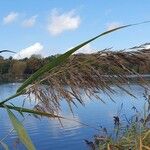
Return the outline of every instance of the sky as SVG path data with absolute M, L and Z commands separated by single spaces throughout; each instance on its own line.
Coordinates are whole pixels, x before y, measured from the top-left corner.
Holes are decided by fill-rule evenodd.
M 20 59 L 25 57 L 29 57 L 33 54 L 40 54 L 44 57 L 51 55 L 63 53 L 69 49 L 86 40 L 92 37 L 97 35 L 102 32 L 122 25 L 150 20 L 150 0 L 106 0 L 73 0 L 75 1 L 67 0 L 0 0 L 0 50 L 7 49 L 17 52 L 13 57 L 17 59 Z M 107 48 L 113 47 L 114 50 L 118 50 L 123 49 L 150 42 L 150 24 L 145 24 L 138 26 L 129 28 L 118 31 L 99 39 L 85 46 L 85 47 L 78 51 L 79 52 L 89 53 L 98 51 L 102 49 Z M 8 57 L 13 54 L 3 54 L 4 57 Z

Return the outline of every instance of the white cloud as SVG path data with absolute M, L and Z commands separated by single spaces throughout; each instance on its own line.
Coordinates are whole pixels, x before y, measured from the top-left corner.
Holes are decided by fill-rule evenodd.
M 90 44 L 88 44 L 84 46 L 75 52 L 75 54 L 82 53 L 88 54 L 98 52 L 93 48 L 92 47 Z M 72 47 L 68 49 L 74 48 Z
M 36 22 L 37 16 L 37 15 L 33 16 L 28 19 L 25 19 L 22 24 L 24 26 L 22 27 L 26 27 L 29 28 L 34 26 Z
M 144 48 L 146 49 L 150 49 L 150 43 L 148 46 L 147 44 Z
M 49 33 L 55 36 L 58 35 L 67 30 L 74 30 L 78 28 L 80 24 L 81 21 L 80 16 L 79 16 L 75 14 L 75 10 L 74 12 L 73 10 L 65 13 L 60 14 L 57 10 L 53 10 L 50 17 L 48 28 Z
M 119 22 L 113 22 L 108 24 L 107 25 L 107 30 L 111 30 L 115 28 L 119 27 L 123 24 Z
M 14 22 L 17 18 L 19 14 L 16 12 L 10 12 L 8 15 L 3 18 L 3 22 L 4 24 L 8 24 Z
M 34 44 L 24 49 L 23 49 L 12 57 L 15 59 L 22 59 L 27 57 L 27 58 L 31 57 L 31 55 L 35 54 L 39 54 L 43 49 L 44 48 L 43 45 L 38 42 Z

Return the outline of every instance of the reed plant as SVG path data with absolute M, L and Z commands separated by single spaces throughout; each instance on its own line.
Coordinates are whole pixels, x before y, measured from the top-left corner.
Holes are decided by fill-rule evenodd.
M 0 101 L 0 108 L 5 109 L 7 112 L 11 122 L 13 126 L 21 141 L 28 150 L 36 150 L 35 146 L 26 131 L 23 125 L 19 120 L 12 110 L 16 111 L 22 115 L 25 113 L 53 118 L 64 119 L 64 117 L 59 115 L 59 111 L 61 110 L 60 103 L 62 99 L 66 100 L 70 108 L 72 104 L 76 105 L 75 99 L 83 105 L 85 104 L 82 99 L 81 88 L 89 97 L 94 96 L 102 100 L 97 94 L 97 92 L 102 91 L 109 95 L 107 91 L 115 92 L 110 88 L 110 83 L 113 81 L 112 78 L 118 82 L 115 82 L 117 86 L 125 91 L 130 95 L 134 96 L 123 88 L 117 83 L 122 83 L 122 81 L 127 81 L 126 74 L 119 71 L 115 72 L 113 67 L 119 68 L 125 72 L 129 72 L 131 74 L 135 74 L 139 76 L 134 70 L 131 70 L 125 66 L 123 62 L 132 61 L 144 61 L 148 58 L 144 51 L 142 51 L 135 53 L 126 53 L 121 52 L 115 53 L 105 52 L 101 52 L 102 55 L 105 55 L 105 57 L 98 57 L 93 55 L 93 59 L 90 60 L 91 62 L 96 61 L 97 63 L 101 63 L 103 59 L 109 60 L 112 72 L 113 71 L 113 75 L 107 74 L 103 77 L 103 71 L 99 67 L 99 69 L 91 63 L 88 63 L 87 60 L 82 61 L 76 61 L 76 57 L 71 55 L 79 49 L 91 42 L 101 37 L 118 30 L 125 28 L 150 22 L 150 21 L 146 21 L 141 23 L 126 25 L 104 32 L 76 46 L 65 53 L 59 56 L 52 61 L 42 67 L 36 72 L 23 82 L 21 86 L 17 89 L 16 93 L 9 97 Z M 12 103 L 14 98 L 21 96 L 21 95 L 25 95 L 29 98 L 32 98 L 31 95 L 34 95 L 36 100 L 38 104 L 32 109 L 26 108 L 23 106 L 16 106 Z M 0 144 L 5 148 L 3 149 L 8 149 L 7 145 L 1 140 Z M 139 55 L 140 52 L 144 55 Z M 105 81 L 107 77 L 107 82 Z M 11 103 L 8 102 L 11 100 Z
M 150 150 L 150 99 L 149 95 L 144 94 L 145 99 L 146 97 L 146 103 L 145 101 L 144 107 L 142 111 L 138 110 L 134 105 L 131 109 L 131 112 L 134 111 L 133 115 L 129 118 L 125 115 L 127 114 L 123 114 L 120 112 L 117 116 L 113 116 L 114 124 L 114 129 L 115 130 L 111 131 L 111 135 L 105 127 L 101 127 L 101 132 L 94 136 L 93 141 L 91 141 L 85 140 L 86 144 L 93 150 Z M 122 107 L 121 110 L 124 108 L 121 106 Z

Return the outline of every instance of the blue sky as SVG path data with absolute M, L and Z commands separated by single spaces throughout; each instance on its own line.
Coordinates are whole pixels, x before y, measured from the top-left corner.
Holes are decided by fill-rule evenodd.
M 9 49 L 17 52 L 21 52 L 14 57 L 19 58 L 27 56 L 28 57 L 33 53 L 40 53 L 44 56 L 60 53 L 64 52 L 75 45 L 104 31 L 117 26 L 130 23 L 134 23 L 143 21 L 150 20 L 150 0 L 128 0 L 124 1 L 118 0 L 77 0 L 73 1 L 67 0 L 0 0 L 0 49 Z M 145 24 L 139 26 L 126 29 L 113 33 L 92 43 L 80 51 L 84 52 L 90 52 L 110 47 L 112 47 L 115 49 L 122 49 L 127 48 L 145 43 L 150 41 L 150 24 Z M 8 56 L 11 54 L 5 54 L 3 56 Z

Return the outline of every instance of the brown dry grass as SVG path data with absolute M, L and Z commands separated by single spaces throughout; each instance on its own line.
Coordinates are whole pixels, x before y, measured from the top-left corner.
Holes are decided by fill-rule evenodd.
M 35 99 L 39 102 L 35 107 L 35 109 L 46 112 L 54 113 L 52 114 L 59 113 L 60 108 L 60 102 L 62 99 L 66 99 L 71 111 L 72 109 L 71 104 L 76 105 L 76 100 L 84 106 L 84 102 L 82 97 L 83 93 L 87 95 L 90 99 L 94 96 L 104 102 L 99 95 L 101 91 L 105 92 L 110 98 L 112 100 L 113 100 L 109 94 L 109 92 L 116 92 L 111 88 L 111 84 L 115 85 L 123 90 L 132 96 L 134 96 L 130 92 L 123 88 L 122 83 L 129 83 L 128 75 L 137 75 L 140 86 L 142 82 L 146 85 L 148 84 L 143 79 L 138 73 L 131 69 L 129 64 L 136 65 L 140 63 L 144 64 L 147 69 L 150 69 L 148 64 L 146 63 L 150 61 L 150 50 L 145 50 L 143 49 L 139 51 L 132 51 L 128 52 L 122 51 L 117 52 L 109 51 L 101 51 L 97 53 L 90 54 L 84 54 L 72 55 L 67 61 L 67 62 L 54 69 L 50 73 L 46 73 L 43 77 L 31 86 L 28 89 L 27 93 L 29 97 L 32 97 L 31 94 L 35 94 Z

